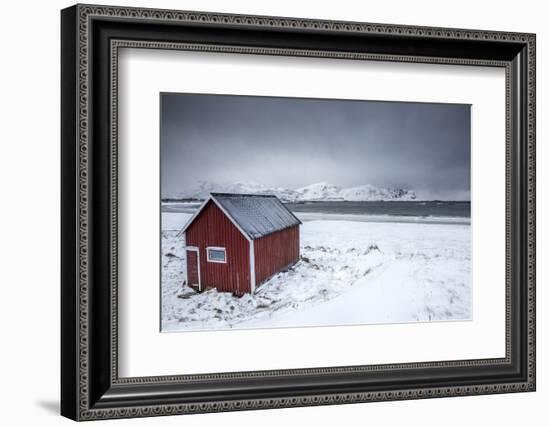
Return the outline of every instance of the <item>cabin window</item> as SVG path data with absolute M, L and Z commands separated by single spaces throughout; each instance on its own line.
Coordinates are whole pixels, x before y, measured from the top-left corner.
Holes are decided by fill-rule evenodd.
M 226 263 L 226 252 L 225 248 L 221 247 L 207 247 L 207 258 L 208 262 L 222 263 Z

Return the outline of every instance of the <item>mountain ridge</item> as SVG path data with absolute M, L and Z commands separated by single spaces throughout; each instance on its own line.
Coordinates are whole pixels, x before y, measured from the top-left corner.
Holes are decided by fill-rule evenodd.
M 326 182 L 319 182 L 295 189 L 276 187 L 271 187 L 255 182 L 237 182 L 226 185 L 222 185 L 205 181 L 200 181 L 194 187 L 168 197 L 163 197 L 164 200 L 205 200 L 210 193 L 214 192 L 268 195 L 274 195 L 286 202 L 334 201 L 417 201 L 417 196 L 414 190 L 400 188 L 381 188 L 368 184 L 345 188 Z

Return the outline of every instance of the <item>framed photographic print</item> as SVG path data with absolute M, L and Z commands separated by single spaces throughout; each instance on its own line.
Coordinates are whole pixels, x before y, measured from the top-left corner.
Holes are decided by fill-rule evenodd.
M 133 417 L 527 391 L 535 391 L 535 36 L 531 34 L 86 5 L 78 5 L 62 10 L 62 331 L 61 414 L 75 420 Z

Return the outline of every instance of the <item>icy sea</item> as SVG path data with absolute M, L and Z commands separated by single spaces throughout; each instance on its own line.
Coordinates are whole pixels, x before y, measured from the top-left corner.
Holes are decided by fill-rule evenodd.
M 162 204 L 162 331 L 181 331 L 244 328 L 290 327 L 471 320 L 472 305 L 470 202 L 346 202 L 333 201 L 286 204 L 304 222 L 300 229 L 301 259 L 291 270 L 279 273 L 257 288 L 254 294 L 240 297 L 211 290 L 198 294 L 185 285 L 185 242 L 176 234 L 201 204 L 197 202 L 171 202 Z
M 396 201 L 392 202 L 372 201 L 357 202 L 349 201 L 320 201 L 314 202 L 286 203 L 287 207 L 304 221 L 330 218 L 334 219 L 358 221 L 378 221 L 437 223 L 462 223 L 466 224 L 470 222 L 470 202 L 428 201 Z M 171 202 L 162 204 L 162 213 L 193 213 L 201 203 L 195 202 Z

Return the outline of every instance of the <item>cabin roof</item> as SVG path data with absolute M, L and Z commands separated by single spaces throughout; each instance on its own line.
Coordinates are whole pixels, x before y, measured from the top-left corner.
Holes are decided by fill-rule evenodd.
M 207 205 L 209 200 L 213 200 L 245 236 L 252 240 L 257 239 L 275 232 L 282 230 L 301 224 L 301 222 L 276 196 L 272 195 L 238 194 L 220 193 L 211 193 L 209 198 L 188 222 L 182 231 L 186 230 L 198 215 L 203 208 Z

